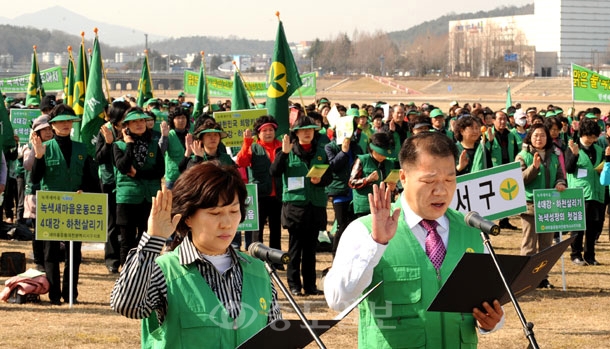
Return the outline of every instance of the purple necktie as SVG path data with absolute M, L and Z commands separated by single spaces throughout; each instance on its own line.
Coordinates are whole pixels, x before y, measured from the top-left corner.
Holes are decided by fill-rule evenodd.
M 438 270 L 442 264 L 443 261 L 446 254 L 446 249 L 441 238 L 436 229 L 438 225 L 438 222 L 434 220 L 428 220 L 424 219 L 419 223 L 427 232 L 425 243 L 425 247 L 426 253 L 433 265 Z

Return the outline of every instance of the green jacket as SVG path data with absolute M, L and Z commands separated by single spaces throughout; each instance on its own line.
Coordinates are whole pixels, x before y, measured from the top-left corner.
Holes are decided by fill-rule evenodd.
M 493 142 L 487 141 L 486 144 L 487 149 L 491 151 L 491 158 L 492 164 L 487 166 L 489 168 L 497 166 L 502 165 L 502 147 L 496 135 Z M 513 162 L 517 153 L 522 149 L 518 145 L 519 143 L 517 138 L 521 138 L 508 130 L 507 129 L 508 141 L 507 145 L 508 159 L 509 162 Z M 493 131 L 495 136 L 496 131 L 494 127 Z
M 336 138 L 325 146 L 325 148 L 327 155 L 334 155 L 333 159 L 328 161 L 333 163 L 332 172 L 332 182 L 326 187 L 326 191 L 329 196 L 335 196 L 342 195 L 349 196 L 351 189 L 348 184 L 353 163 L 356 155 L 361 155 L 362 153 L 359 145 L 352 141 L 350 144 L 350 148 L 352 159 L 350 164 L 349 154 L 342 152 L 341 146 L 336 143 Z
M 185 149 L 184 145 L 180 141 L 179 137 L 174 129 L 169 131 L 168 138 L 168 148 L 165 154 L 165 181 L 172 182 L 176 181 L 180 174 L 180 172 L 178 168 L 180 163 L 184 157 Z
M 461 170 L 459 174 L 473 173 L 487 168 L 490 166 L 486 166 L 486 159 L 484 147 L 478 142 L 475 145 L 476 150 L 475 151 L 474 158 L 469 158 L 468 164 L 465 170 Z M 461 143 L 462 142 L 455 142 L 458 149 L 458 157 L 456 160 L 456 167 L 459 162 L 459 158 L 463 150 L 465 149 Z
M 245 254 L 238 252 L 243 275 L 243 282 L 241 311 L 237 319 L 232 319 L 221 302 L 214 293 L 199 271 L 197 264 L 181 265 L 179 261 L 179 247 L 174 251 L 158 257 L 156 261 L 164 275 L 167 286 L 167 315 L 160 327 L 155 313 L 142 321 L 142 348 L 235 348 L 267 325 L 269 309 L 272 303 L 272 293 L 269 275 L 261 262 Z
M 46 148 L 44 157 L 46 169 L 43 177 L 40 183 L 41 190 L 49 191 L 66 191 L 73 192 L 81 189 L 82 180 L 83 178 L 85 161 L 88 155 L 85 145 L 83 143 L 72 141 L 72 151 L 69 169 L 56 139 L 52 139 L 45 142 Z
M 525 192 L 526 200 L 528 202 L 533 202 L 533 191 L 536 189 L 545 189 L 554 188 L 556 184 L 558 171 L 561 171 L 557 155 L 550 150 L 548 150 L 544 153 L 549 152 L 548 168 L 542 160 L 536 176 L 533 180 L 526 182 L 524 177 Z M 532 165 L 534 156 L 530 151 L 522 150 L 518 155 L 518 157 L 522 158 L 526 168 Z
M 580 187 L 583 188 L 584 197 L 586 201 L 594 200 L 604 204 L 605 188 L 600 183 L 600 175 L 595 169 L 604 159 L 603 149 L 596 144 L 591 145 L 593 146 L 596 152 L 596 163 L 592 164 L 587 154 L 581 149 L 579 150 L 579 154 L 577 162 L 577 169 L 575 173 L 568 173 L 567 176 L 568 188 L 576 188 Z M 586 177 L 578 178 L 578 169 L 582 169 L 586 170 Z
M 250 183 L 257 184 L 258 197 L 263 197 L 271 195 L 272 191 L 272 182 L 275 182 L 276 194 L 277 198 L 281 196 L 282 180 L 278 177 L 274 177 L 270 175 L 270 170 L 271 162 L 263 146 L 257 143 L 252 143 L 251 148 L 252 152 L 251 165 L 249 168 L 249 177 Z
M 483 247 L 478 230 L 465 226 L 463 215 L 449 208 L 446 213 L 451 228 L 446 256 L 440 269 L 440 277 L 421 246 L 406 224 L 403 211 L 401 211 L 396 235 L 389 243 L 379 263 L 374 269 L 371 285 L 375 285 L 383 279 L 383 284 L 368 296 L 367 301 L 360 303 L 359 334 L 359 348 L 476 348 L 478 340 L 474 318 L 471 313 L 453 313 L 427 312 L 426 310 L 465 252 L 483 253 Z M 358 219 L 371 231 L 371 216 L 366 216 Z
M 110 163 L 99 163 L 98 170 L 98 175 L 103 184 L 114 184 L 116 181 L 114 171 L 114 166 Z M 114 138 L 116 140 L 118 135 L 113 125 L 107 124 L 103 126 L 111 130 Z M 97 137 L 103 137 L 101 133 Z M 112 147 L 109 148 L 112 149 Z
M 358 158 L 362 164 L 363 171 L 362 176 L 366 177 L 370 174 L 376 171 L 379 178 L 377 181 L 369 183 L 364 187 L 359 189 L 353 189 L 353 199 L 354 213 L 357 214 L 370 212 L 370 207 L 367 194 L 372 193 L 373 188 L 373 184 L 380 184 L 390 172 L 393 169 L 394 165 L 393 161 L 386 159 L 381 165 L 383 168 L 383 174 L 377 163 L 373 158 L 371 154 L 366 154 L 364 155 L 358 155 Z
M 134 178 L 122 173 L 115 167 L 116 185 L 116 200 L 117 204 L 139 204 L 145 201 L 151 202 L 157 191 L 161 189 L 161 183 L 160 179 L 148 179 Z M 149 144 L 148 149 L 148 155 L 144 164 L 141 168 L 136 168 L 136 170 L 146 170 L 150 169 L 155 165 L 158 148 L 158 145 L 156 141 L 152 140 Z M 126 143 L 122 141 L 118 141 L 115 143 L 117 147 L 123 151 L 126 151 Z
M 311 183 L 310 179 L 306 176 L 311 166 L 318 164 L 328 164 L 327 156 L 324 150 L 324 144 L 318 143 L 315 155 L 309 164 L 305 162 L 297 155 L 292 150 L 288 155 L 286 170 L 282 176 L 282 182 L 283 192 L 282 196 L 283 202 L 288 202 L 300 206 L 304 206 L 310 203 L 314 206 L 321 207 L 326 207 L 327 201 L 327 197 L 324 187 L 315 185 Z

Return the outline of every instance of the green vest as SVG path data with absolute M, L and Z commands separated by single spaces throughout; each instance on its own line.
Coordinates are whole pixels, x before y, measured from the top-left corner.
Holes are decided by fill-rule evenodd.
M 196 263 L 179 265 L 179 246 L 176 250 L 158 257 L 156 261 L 164 275 L 167 287 L 167 313 L 163 323 L 159 326 L 155 311 L 147 318 L 142 320 L 142 348 L 235 348 L 267 325 L 270 308 L 272 304 L 272 290 L 269 276 L 262 262 L 239 252 L 243 278 L 241 309 L 238 319 L 232 319 L 199 271 Z
M 117 204 L 139 204 L 145 201 L 151 202 L 157 191 L 161 189 L 161 183 L 160 179 L 136 179 L 122 173 L 115 167 L 116 183 L 116 200 Z M 158 145 L 156 141 L 152 140 L 149 144 L 148 149 L 148 155 L 143 166 L 139 168 L 133 164 L 132 165 L 137 171 L 142 170 L 150 170 L 156 163 L 156 158 L 158 149 Z M 117 141 L 115 144 L 124 152 L 126 149 L 126 143 L 122 141 Z
M 46 167 L 44 175 L 40 183 L 41 190 L 62 191 L 66 191 L 73 192 L 79 190 L 82 182 L 84 171 L 85 160 L 88 155 L 86 149 L 85 145 L 79 142 L 72 141 L 72 150 L 69 169 L 59 146 L 55 138 L 43 143 L 46 147 L 44 158 Z
M 114 184 L 116 180 L 115 178 L 113 162 L 114 160 L 113 158 L 110 164 L 105 163 L 99 164 L 98 171 L 98 175 L 103 184 Z M 117 139 L 117 133 L 114 127 L 107 124 L 104 126 L 111 130 L 115 140 Z M 98 136 L 103 137 L 101 134 Z
M 328 164 L 327 156 L 324 150 L 324 145 L 318 143 L 314 157 L 309 164 L 306 163 L 292 151 L 288 155 L 288 159 L 286 169 L 282 176 L 283 196 L 282 195 L 283 202 L 288 202 L 300 206 L 305 206 L 310 203 L 314 206 L 321 207 L 326 207 L 327 203 L 327 198 L 324 187 L 317 186 L 311 183 L 310 178 L 306 177 L 307 173 L 309 172 L 310 166 L 317 164 Z M 298 182 L 302 179 L 304 186 L 301 188 L 289 190 L 288 185 L 290 178 L 295 178 Z
M 362 165 L 363 172 L 361 176 L 366 177 L 373 172 L 377 172 L 379 179 L 372 183 L 368 183 L 365 187 L 358 189 L 353 189 L 353 205 L 355 214 L 368 213 L 370 212 L 370 207 L 368 199 L 368 194 L 373 192 L 373 184 L 380 184 L 385 179 L 383 175 L 387 176 L 393 168 L 393 161 L 387 159 L 383 161 L 382 165 L 384 169 L 384 173 L 382 174 L 380 169 L 377 165 L 371 154 L 357 155 Z
M 333 181 L 326 187 L 326 191 L 328 195 L 349 195 L 350 188 L 348 185 L 349 180 L 352 166 L 350 165 L 340 170 L 340 172 L 333 171 L 332 175 Z M 336 138 L 326 146 L 331 148 L 331 150 L 334 154 L 338 154 L 342 151 L 340 146 L 336 144 Z M 352 151 L 352 157 L 357 155 Z M 351 147 L 352 150 L 358 148 L 356 147 Z M 362 137 L 366 137 L 363 133 Z
M 275 181 L 276 194 L 278 197 L 281 193 L 278 191 L 283 187 L 279 177 L 272 177 L 270 174 L 270 170 L 271 162 L 263 146 L 257 143 L 253 143 L 251 146 L 252 154 L 249 176 L 250 183 L 257 184 L 258 197 L 262 197 L 269 196 L 272 191 L 272 181 Z
M 174 129 L 169 131 L 168 138 L 168 148 L 165 154 L 165 181 L 172 182 L 176 181 L 180 174 L 178 167 L 184 156 L 185 148 L 180 141 L 180 140 Z
M 513 128 L 509 131 L 516 137 L 514 137 L 517 144 L 517 149 L 521 149 L 523 144 L 523 139 L 519 134 L 517 130 L 517 128 Z
M 451 229 L 446 256 L 440 269 L 440 281 L 434 267 L 419 243 L 405 223 L 404 214 L 401 208 L 396 235 L 390 241 L 380 261 L 374 269 L 371 285 L 375 285 L 383 279 L 383 284 L 368 296 L 367 301 L 360 304 L 359 333 L 358 343 L 361 348 L 476 348 L 478 340 L 474 319 L 471 313 L 453 313 L 427 312 L 426 310 L 465 252 L 483 253 L 483 246 L 478 230 L 465 226 L 463 215 L 451 209 L 446 212 Z M 370 215 L 358 219 L 368 228 L 370 234 L 372 221 Z
M 492 165 L 495 167 L 503 164 L 502 161 L 502 146 L 496 136 L 493 142 L 487 142 L 486 145 L 489 149 L 490 146 Z M 509 162 L 513 162 L 515 158 L 515 147 L 518 143 L 516 138 L 520 138 L 508 130 L 507 131 L 507 146 L 508 158 Z M 495 135 L 495 128 L 492 129 Z M 488 168 L 492 168 L 491 164 Z
M 556 180 L 556 175 L 559 165 L 559 161 L 557 155 L 551 152 L 549 168 L 547 169 L 543 161 L 541 161 L 538 174 L 535 180 L 525 185 L 526 202 L 533 202 L 533 190 L 538 189 L 543 189 L 554 188 Z M 532 166 L 534 155 L 527 151 L 523 150 L 518 154 L 523 160 L 527 167 Z M 548 183 L 546 174 L 548 170 Z M 550 152 L 553 150 L 545 150 Z
M 604 204 L 605 188 L 600 183 L 600 175 L 595 169 L 604 159 L 603 149 L 595 144 L 592 145 L 596 153 L 596 163 L 592 164 L 587 154 L 580 148 L 577 164 L 577 169 L 575 173 L 568 173 L 567 176 L 568 188 L 575 188 L 579 187 L 583 188 L 584 197 L 586 201 L 594 200 Z M 584 178 L 577 178 L 578 169 L 586 169 L 587 174 Z
M 485 162 L 486 162 L 485 153 L 483 147 L 478 141 L 475 145 L 476 149 L 475 151 L 474 158 L 467 157 L 469 160 L 466 168 L 468 169 L 466 173 L 473 173 L 487 168 Z M 456 167 L 459 162 L 459 158 L 464 148 L 460 142 L 455 142 L 458 149 L 458 156 L 456 160 Z

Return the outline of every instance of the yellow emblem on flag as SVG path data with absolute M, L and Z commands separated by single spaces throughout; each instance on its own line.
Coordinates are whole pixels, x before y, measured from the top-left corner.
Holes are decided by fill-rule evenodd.
M 271 98 L 278 98 L 282 96 L 286 93 L 287 89 L 287 80 L 286 67 L 280 62 L 272 62 L 269 74 L 268 87 L 267 92 L 267 96 Z
M 266 300 L 262 297 L 259 299 L 259 303 L 262 310 L 266 310 L 267 308 L 267 304 Z

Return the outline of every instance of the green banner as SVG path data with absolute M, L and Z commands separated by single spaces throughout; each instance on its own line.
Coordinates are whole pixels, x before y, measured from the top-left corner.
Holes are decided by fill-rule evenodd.
M 217 78 L 218 77 L 207 76 L 209 96 L 218 97 L 231 97 L 233 85 L 233 81 L 229 79 Z M 316 73 L 301 74 L 303 85 L 301 88 L 301 94 L 304 96 L 315 96 L 316 92 Z M 185 71 L 184 74 L 184 89 L 185 93 L 195 95 L 197 91 L 197 86 L 199 78 L 199 72 Z M 255 98 L 266 98 L 267 94 L 267 84 L 264 80 L 263 82 L 247 82 L 245 85 L 248 90 L 252 93 Z
M 107 234 L 107 217 L 108 213 L 107 194 L 46 191 L 38 190 L 36 194 L 36 239 L 51 241 L 72 241 L 105 242 Z
M 574 101 L 581 101 L 605 103 L 610 103 L 610 78 L 575 64 L 572 64 L 572 72 L 573 82 L 572 95 Z
M 243 131 L 247 129 L 252 129 L 255 120 L 259 117 L 264 115 L 268 115 L 267 109 L 250 109 L 248 110 L 241 110 L 221 112 L 214 112 L 213 116 L 216 122 L 220 124 L 223 130 L 227 133 L 228 137 L 223 139 L 222 142 L 228 147 L 241 147 L 243 140 Z
M 59 66 L 40 71 L 40 73 L 43 85 L 45 91 L 63 91 L 64 80 L 62 70 Z M 26 93 L 30 74 L 20 76 L 5 78 L 0 78 L 0 90 L 5 93 Z
M 41 111 L 38 109 L 10 109 L 10 119 L 13 126 L 14 133 L 19 136 L 19 141 L 21 144 L 25 144 L 29 142 L 29 138 L 31 130 L 31 122 L 36 118 L 41 115 Z
M 585 202 L 582 188 L 569 188 L 562 192 L 552 189 L 533 190 L 533 197 L 535 225 L 535 229 L 537 233 L 542 233 L 572 231 L 582 231 L 586 230 L 585 210 Z
M 244 222 L 240 223 L 238 227 L 239 231 L 259 231 L 258 207 L 258 203 L 257 184 L 246 184 L 246 187 L 248 194 L 246 201 L 247 208 L 246 211 L 246 216 Z

